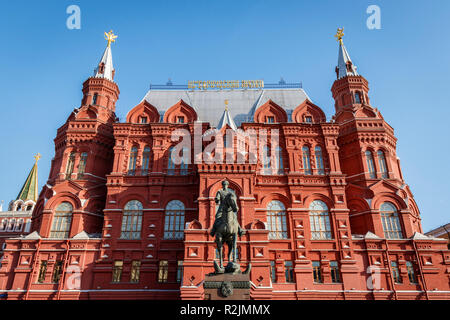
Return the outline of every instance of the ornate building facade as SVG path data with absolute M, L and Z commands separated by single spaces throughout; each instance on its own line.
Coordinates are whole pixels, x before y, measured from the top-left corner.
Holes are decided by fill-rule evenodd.
M 140 103 L 129 111 L 124 123 L 114 115 L 120 89 L 114 80 L 111 45 L 114 39 L 109 32 L 107 47 L 92 77 L 84 82 L 81 106 L 73 111 L 55 137 L 55 154 L 47 184 L 42 189 L 33 212 L 31 232 L 27 237 L 7 239 L 0 271 L 0 293 L 4 299 L 205 299 L 202 284 L 205 274 L 213 271 L 213 261 L 217 258 L 214 241 L 209 233 L 216 213 L 214 198 L 224 179 L 228 180 L 238 199 L 240 225 L 248 231 L 238 241 L 239 260 L 243 268 L 251 264 L 251 299 L 450 299 L 450 254 L 445 241 L 423 235 L 419 210 L 401 172 L 393 129 L 370 102 L 368 81 L 358 73 L 339 35 L 337 78 L 331 89 L 335 104 L 335 112 L 330 121 L 299 85 L 282 83 L 260 86 L 258 82 L 196 82 L 197 88 L 171 85 L 153 86 Z

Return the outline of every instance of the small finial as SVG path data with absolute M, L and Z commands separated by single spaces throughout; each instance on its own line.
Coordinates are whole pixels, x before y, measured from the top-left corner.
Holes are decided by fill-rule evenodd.
M 108 42 L 107 46 L 110 47 L 111 42 L 115 42 L 117 40 L 115 40 L 118 36 L 113 34 L 113 32 L 111 29 L 108 33 L 106 32 L 104 33 L 105 37 L 105 38 Z
M 38 153 L 34 156 L 36 163 L 37 163 L 41 157 L 41 155 L 42 154 Z
M 228 111 L 228 104 L 229 102 L 227 98 L 225 101 L 225 110 Z
M 333 37 L 336 37 L 336 39 L 341 45 L 343 44 L 343 40 L 342 39 L 344 35 L 344 27 L 340 28 L 338 28 L 337 31 L 336 35 Z

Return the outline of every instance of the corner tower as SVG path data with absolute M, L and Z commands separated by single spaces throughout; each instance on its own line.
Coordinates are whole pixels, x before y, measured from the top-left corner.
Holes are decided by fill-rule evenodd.
M 383 118 L 380 112 L 370 104 L 368 81 L 358 73 L 342 40 L 344 34 L 342 27 L 335 36 L 339 43 L 338 65 L 335 70 L 337 78 L 331 89 L 335 103 L 336 112 L 333 118 L 339 126 L 339 134 L 338 141 L 340 162 L 348 184 L 346 191 L 351 222 L 352 234 L 365 234 L 370 231 L 383 238 L 409 238 L 416 232 L 422 232 L 420 222 L 419 211 L 412 194 L 404 180 L 396 150 L 397 139 L 394 135 L 394 130 Z
M 106 175 L 111 172 L 114 157 L 113 150 L 115 143 L 112 126 L 117 120 L 115 113 L 115 105 L 119 95 L 118 85 L 114 81 L 115 71 L 113 66 L 111 44 L 117 37 L 111 31 L 105 34 L 107 46 L 95 70 L 94 75 L 86 80 L 83 85 L 83 99 L 80 107 L 73 110 L 65 124 L 59 128 L 55 140 L 55 156 L 53 160 L 48 181 L 41 194 L 33 214 L 33 231 L 37 231 L 44 238 L 70 238 L 83 231 L 87 233 L 101 233 L 106 195 Z

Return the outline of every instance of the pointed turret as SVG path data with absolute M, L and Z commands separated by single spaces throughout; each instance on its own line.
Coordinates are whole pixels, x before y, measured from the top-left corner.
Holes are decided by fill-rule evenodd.
M 237 130 L 237 127 L 228 109 L 228 100 L 225 100 L 225 109 L 223 114 L 219 121 L 218 126 L 217 124 L 217 129 L 221 130 L 223 128 L 228 125 L 231 129 L 236 130 Z
M 29 200 L 36 202 L 38 197 L 38 170 L 37 163 L 40 158 L 40 154 L 35 155 L 35 163 L 32 168 L 27 178 L 18 195 L 16 200 L 22 200 L 25 202 Z
M 113 34 L 112 30 L 107 33 L 105 31 L 105 38 L 107 41 L 107 46 L 97 67 L 95 70 L 94 75 L 88 79 L 83 84 L 83 92 L 82 107 L 87 106 L 94 106 L 97 108 L 102 107 L 107 109 L 112 112 L 107 114 L 96 110 L 92 112 L 96 113 L 97 118 L 102 118 L 102 120 L 110 121 L 116 117 L 111 114 L 115 111 L 115 104 L 118 99 L 120 91 L 117 85 L 114 81 L 115 73 L 112 56 L 111 43 L 116 41 L 117 36 Z
M 115 70 L 113 66 L 113 62 L 111 48 L 111 42 L 115 42 L 117 36 L 113 34 L 112 30 L 108 33 L 105 32 L 105 39 L 108 41 L 107 46 L 99 63 L 97 67 L 94 72 L 94 78 L 104 78 L 113 81 L 115 72 Z
M 335 36 L 339 42 L 338 64 L 336 68 L 337 80 L 347 76 L 357 76 L 358 74 L 356 70 L 358 67 L 354 66 L 349 55 L 345 46 L 343 43 L 342 37 L 345 36 L 343 32 L 344 28 L 340 28 Z
M 377 117 L 376 113 L 370 105 L 370 102 L 368 94 L 369 90 L 369 85 L 367 80 L 362 76 L 358 74 L 343 43 L 342 37 L 344 37 L 343 28 L 339 28 L 337 33 L 335 36 L 339 43 L 338 65 L 336 69 L 337 80 L 333 84 L 332 89 L 333 97 L 335 101 L 335 107 L 336 111 L 335 118 L 337 122 L 344 122 L 355 117 Z

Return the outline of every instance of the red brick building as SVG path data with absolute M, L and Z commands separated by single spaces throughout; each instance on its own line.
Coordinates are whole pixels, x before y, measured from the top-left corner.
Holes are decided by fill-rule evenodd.
M 115 83 L 110 40 L 93 76 L 84 81 L 81 107 L 73 111 L 55 137 L 55 154 L 47 184 L 43 187 L 33 213 L 32 231 L 27 237 L 7 240 L 0 272 L 0 295 L 8 299 L 204 299 L 202 283 L 205 274 L 213 271 L 213 261 L 216 257 L 214 240 L 209 234 L 215 215 L 214 197 L 226 178 L 239 198 L 238 222 L 248 231 L 238 241 L 239 259 L 243 269 L 251 262 L 251 299 L 450 299 L 450 254 L 445 241 L 423 235 L 419 210 L 401 172 L 393 129 L 370 102 L 368 81 L 357 72 L 341 39 L 335 81 L 331 89 L 336 111 L 329 122 L 320 107 L 314 104 L 300 85 L 282 83 L 262 86 L 260 82 L 195 82 L 193 86 L 153 86 L 138 105 L 130 110 L 123 123 L 115 116 L 115 105 L 119 95 L 119 86 Z M 257 140 L 239 140 L 242 133 L 256 131 Z M 177 132 L 181 130 L 184 144 L 178 149 Z M 228 156 L 231 161 L 208 161 Z M 174 160 L 175 152 L 182 158 L 181 163 Z

